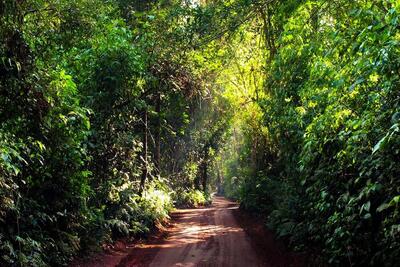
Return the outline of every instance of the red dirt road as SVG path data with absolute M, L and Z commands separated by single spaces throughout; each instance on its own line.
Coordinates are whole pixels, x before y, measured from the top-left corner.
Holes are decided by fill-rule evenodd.
M 120 262 L 119 266 L 148 266 L 153 267 L 190 266 L 269 266 L 256 254 L 246 233 L 237 223 L 233 214 L 233 210 L 238 209 L 238 205 L 221 197 L 215 197 L 211 207 L 199 209 L 187 209 L 179 210 L 174 214 L 175 224 L 170 230 L 166 239 L 139 247 L 129 256 Z
M 265 228 L 265 223 L 258 218 L 239 210 L 237 204 L 222 197 L 214 197 L 211 207 L 196 209 L 180 209 L 173 213 L 170 227 L 156 233 L 143 243 L 128 244 L 121 242 L 115 244 L 113 250 L 93 256 L 87 262 L 78 260 L 69 267 L 149 267 L 191 266 L 254 267 L 258 266 L 277 267 L 302 267 L 307 266 L 304 256 L 292 253 L 286 250 L 281 242 L 275 240 L 273 233 Z

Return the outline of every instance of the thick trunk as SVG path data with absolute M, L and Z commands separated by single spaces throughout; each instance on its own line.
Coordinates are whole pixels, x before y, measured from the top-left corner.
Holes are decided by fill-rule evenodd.
M 195 179 L 194 184 L 195 185 L 195 189 L 200 190 L 201 190 L 200 186 L 201 174 L 198 174 Z

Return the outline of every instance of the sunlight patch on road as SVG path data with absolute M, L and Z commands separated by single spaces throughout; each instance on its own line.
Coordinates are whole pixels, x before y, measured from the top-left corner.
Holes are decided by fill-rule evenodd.
M 171 232 L 171 236 L 167 238 L 168 242 L 161 244 L 151 244 L 143 247 L 146 248 L 172 248 L 184 246 L 190 244 L 205 242 L 209 239 L 216 236 L 221 236 L 234 234 L 239 232 L 243 232 L 243 229 L 238 227 L 229 227 L 218 225 L 204 225 L 206 226 L 198 225 L 190 225 L 184 224 L 172 234 Z

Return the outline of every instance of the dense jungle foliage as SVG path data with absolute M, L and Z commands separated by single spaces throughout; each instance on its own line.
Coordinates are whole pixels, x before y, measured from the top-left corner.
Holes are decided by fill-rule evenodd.
M 0 266 L 64 266 L 81 253 L 98 249 L 100 245 L 120 238 L 145 236 L 156 224 L 165 220 L 174 206 L 194 206 L 207 204 L 215 190 L 239 201 L 243 207 L 263 215 L 268 226 L 293 249 L 310 252 L 315 265 L 342 266 L 396 266 L 400 257 L 400 3 L 396 0 L 209 0 L 203 1 L 173 0 L 0 0 Z

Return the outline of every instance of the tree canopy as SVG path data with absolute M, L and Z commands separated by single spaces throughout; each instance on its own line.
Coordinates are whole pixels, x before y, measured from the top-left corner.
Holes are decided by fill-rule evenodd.
M 400 125 L 400 3 L 395 0 L 200 0 L 76 0 L 0 0 L 0 266 L 65 266 L 82 251 L 93 250 L 101 244 L 123 237 L 144 237 L 157 223 L 166 219 L 174 206 L 194 206 L 207 204 L 215 191 L 240 202 L 243 208 L 262 214 L 267 225 L 293 249 L 312 253 L 314 264 L 338 266 L 395 266 L 400 258 Z

